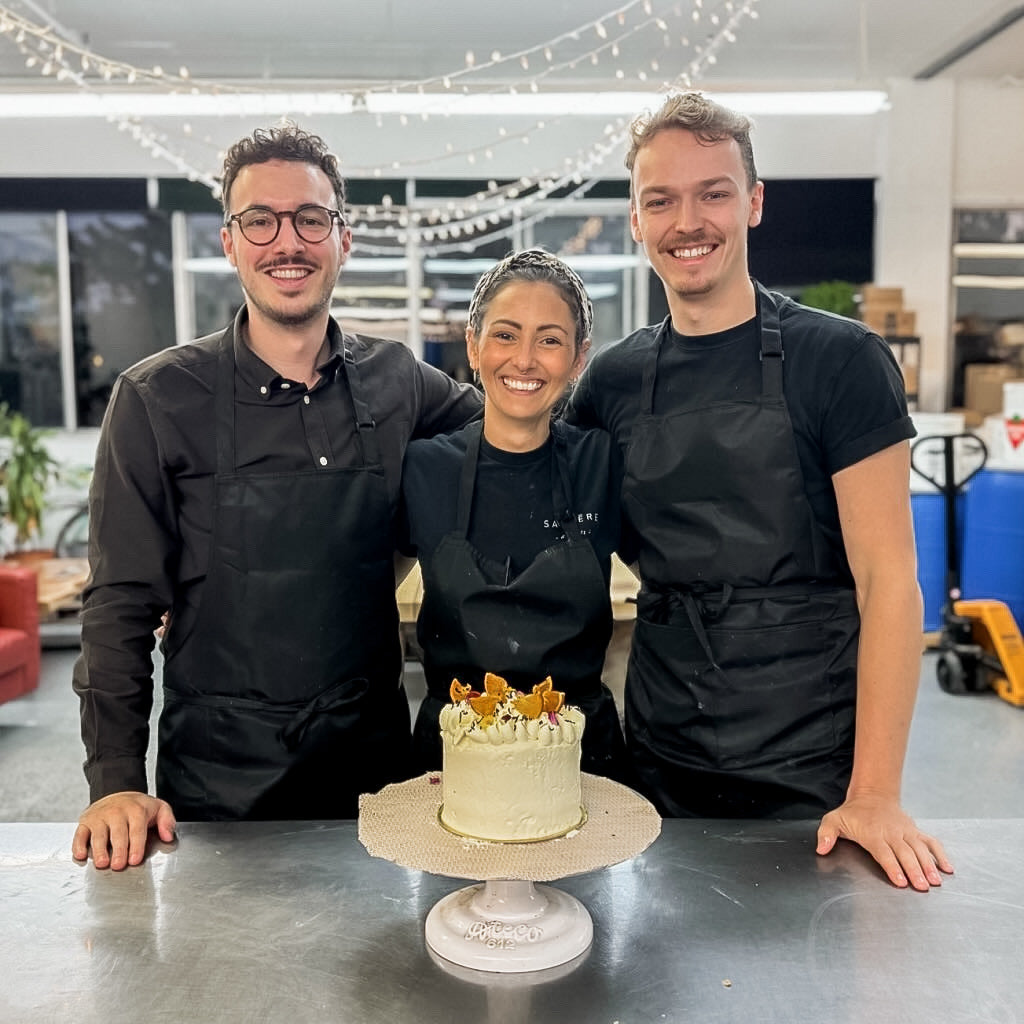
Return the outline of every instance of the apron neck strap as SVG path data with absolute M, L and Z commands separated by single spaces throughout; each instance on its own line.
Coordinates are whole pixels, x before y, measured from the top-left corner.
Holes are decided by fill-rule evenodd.
M 572 492 L 569 472 L 566 439 L 558 422 L 551 426 L 552 454 L 552 495 L 555 511 L 567 533 L 575 541 L 581 540 L 581 529 L 572 508 Z M 466 428 L 468 443 L 460 474 L 456 531 L 463 540 L 468 536 L 482 436 L 483 422 L 479 421 Z
M 214 393 L 216 450 L 216 471 L 219 477 L 233 472 L 235 468 L 235 379 L 234 336 L 237 326 L 227 328 L 221 337 L 217 355 L 217 369 Z
M 780 400 L 783 395 L 783 368 L 784 354 L 782 344 L 780 320 L 777 304 L 767 290 L 755 283 L 755 290 L 757 306 L 757 320 L 760 330 L 760 358 L 762 370 L 762 397 L 770 401 Z
M 759 358 L 762 366 L 762 397 L 769 400 L 780 400 L 783 394 L 782 373 L 784 356 L 782 344 L 780 320 L 777 304 L 768 291 L 754 281 L 756 305 L 756 326 L 759 332 L 760 342 Z M 640 400 L 642 413 L 653 415 L 654 393 L 658 358 L 662 345 L 670 332 L 671 318 L 669 314 L 661 324 L 657 331 L 652 348 L 645 361 L 641 386 Z
M 375 427 L 376 425 L 364 396 L 364 391 L 358 366 L 347 340 L 343 338 L 343 364 L 335 369 L 335 373 L 344 373 L 355 414 L 357 440 L 360 445 L 364 465 L 375 465 L 381 462 Z
M 457 522 L 456 527 L 459 535 L 463 538 L 467 536 L 471 514 L 476 474 L 482 434 L 482 420 L 467 427 L 468 444 L 460 475 L 460 485 L 457 510 Z
M 656 376 L 658 356 L 662 345 L 670 330 L 671 316 L 667 315 L 657 330 L 652 348 L 644 364 L 640 398 L 641 414 L 652 415 L 654 403 L 654 389 Z

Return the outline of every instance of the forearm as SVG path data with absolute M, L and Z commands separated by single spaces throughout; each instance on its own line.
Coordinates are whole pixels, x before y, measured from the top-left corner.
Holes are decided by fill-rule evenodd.
M 911 573 L 905 573 L 901 579 L 879 581 L 858 594 L 861 613 L 861 630 L 858 656 L 856 730 L 853 771 L 849 791 L 850 796 L 872 793 L 899 799 L 903 765 L 919 681 L 922 638 L 922 605 L 920 591 Z
M 84 610 L 82 653 L 74 668 L 73 687 L 80 699 L 81 733 L 86 752 L 85 773 L 90 789 L 90 800 L 125 790 L 147 791 L 146 756 L 149 744 L 150 717 L 153 703 L 152 629 L 147 630 L 140 619 L 133 630 L 117 618 L 117 605 L 110 601 L 104 608 L 91 607 Z M 133 605 L 126 607 L 132 619 L 137 619 L 142 609 Z
M 82 653 L 74 669 L 73 686 L 80 699 L 82 739 L 86 749 L 85 770 L 93 800 L 115 791 L 146 790 L 146 756 L 153 699 L 153 648 L 161 614 L 170 608 L 173 592 L 171 569 L 176 563 L 176 537 L 163 510 L 169 506 L 168 490 L 155 436 L 149 428 L 149 416 L 134 387 L 120 380 L 108 410 L 98 449 L 90 496 L 90 581 L 84 592 L 82 616 Z

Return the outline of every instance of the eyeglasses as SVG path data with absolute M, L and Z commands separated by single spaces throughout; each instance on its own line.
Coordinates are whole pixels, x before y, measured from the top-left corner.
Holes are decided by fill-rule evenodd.
M 264 207 L 252 207 L 225 219 L 225 227 L 236 221 L 243 235 L 250 243 L 261 246 L 270 244 L 278 237 L 284 217 L 290 219 L 299 238 L 308 243 L 323 242 L 330 234 L 336 221 L 344 225 L 344 220 L 339 212 L 308 203 L 293 211 L 274 211 Z

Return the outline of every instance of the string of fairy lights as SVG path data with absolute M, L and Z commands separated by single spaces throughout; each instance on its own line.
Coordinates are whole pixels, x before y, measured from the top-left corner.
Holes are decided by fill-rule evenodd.
M 340 95 L 339 110 L 371 116 L 377 128 L 406 127 L 411 121 L 450 117 L 459 97 L 538 94 L 555 76 L 584 75 L 596 67 L 626 88 L 660 91 L 694 87 L 747 20 L 757 18 L 757 0 L 631 0 L 598 17 L 536 44 L 510 53 L 465 54 L 463 66 L 429 78 L 378 83 L 331 83 L 324 88 Z M 537 168 L 511 182 L 497 182 L 494 171 L 509 146 L 528 146 L 539 137 L 555 138 L 566 117 L 546 117 L 519 128 L 498 122 L 492 135 L 458 149 L 448 141 L 435 153 L 420 151 L 416 157 L 365 166 L 343 163 L 348 178 L 413 178 L 421 167 L 439 160 L 461 160 L 492 181 L 472 196 L 419 208 L 384 196 L 381 203 L 349 210 L 361 251 L 374 256 L 400 253 L 412 238 L 431 256 L 464 250 L 504 237 L 549 214 L 549 198 L 581 196 L 592 189 L 607 158 L 622 154 L 630 120 L 616 117 L 604 124 L 589 147 L 564 155 L 557 167 Z M 96 53 L 82 42 L 79 34 L 55 23 L 39 24 L 0 4 L 0 38 L 19 49 L 28 70 L 74 91 L 105 94 L 128 87 L 158 93 L 215 98 L 219 114 L 238 114 L 247 98 L 268 92 L 266 84 L 222 82 L 193 76 L 188 68 L 140 67 Z M 219 146 L 209 134 L 197 133 L 193 121 L 178 117 L 171 128 L 159 128 L 138 117 L 116 112 L 107 118 L 156 160 L 219 194 L 219 183 L 209 164 L 219 164 Z M 643 42 L 643 66 L 623 66 L 625 45 Z M 419 113 L 402 111 L 402 97 L 414 96 Z M 298 108 L 287 116 L 302 117 Z

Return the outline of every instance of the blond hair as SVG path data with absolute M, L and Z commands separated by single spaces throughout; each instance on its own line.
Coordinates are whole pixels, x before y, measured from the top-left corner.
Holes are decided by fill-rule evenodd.
M 677 128 L 689 131 L 703 144 L 714 144 L 731 138 L 737 142 L 746 174 L 748 187 L 753 189 L 758 180 L 750 134 L 753 124 L 748 117 L 714 102 L 698 92 L 670 94 L 655 113 L 646 112 L 635 118 L 630 127 L 631 144 L 624 163 L 631 175 L 638 152 L 663 130 Z

